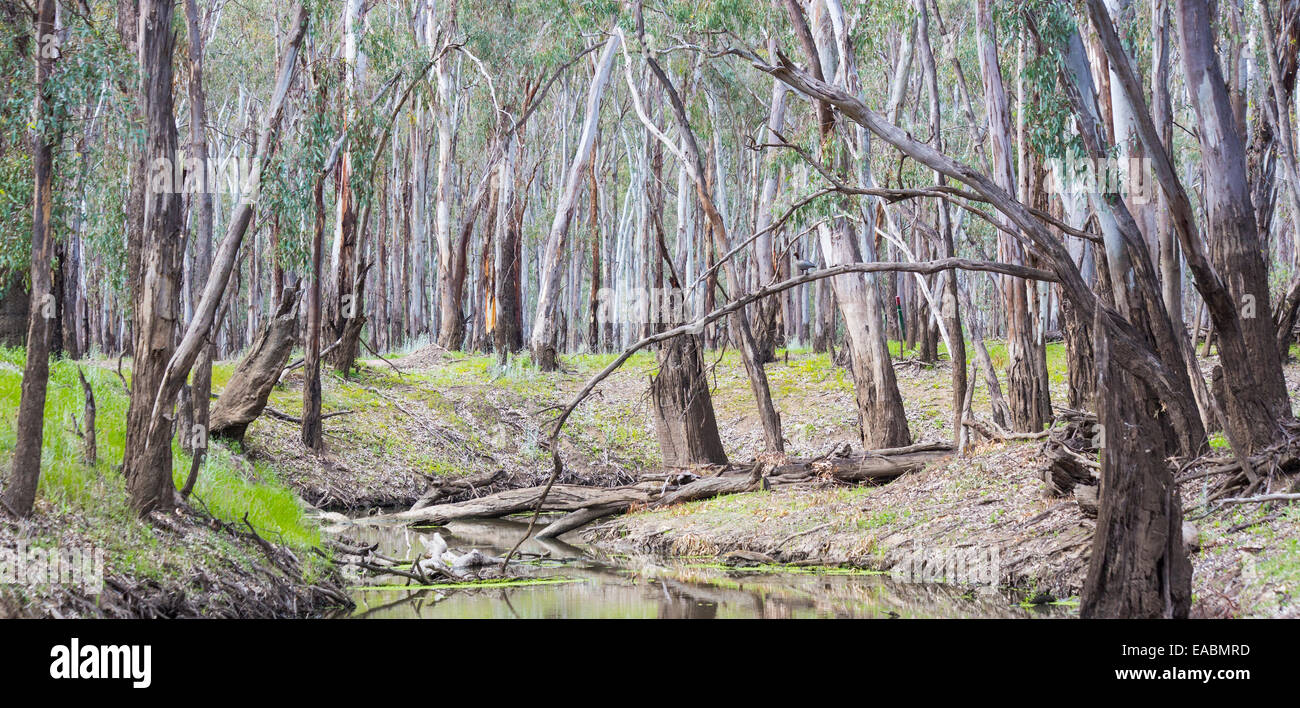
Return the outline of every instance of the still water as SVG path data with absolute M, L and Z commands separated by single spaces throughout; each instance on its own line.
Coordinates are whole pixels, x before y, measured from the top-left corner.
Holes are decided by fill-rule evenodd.
M 977 590 L 949 585 L 900 582 L 883 575 L 851 571 L 765 570 L 720 567 L 711 559 L 670 559 L 613 555 L 580 542 L 571 535 L 555 540 L 528 539 L 519 549 L 530 556 L 514 571 L 526 584 L 503 587 L 447 587 L 407 589 L 405 578 L 364 578 L 354 588 L 355 618 L 876 618 L 899 617 L 1035 617 L 1068 616 L 1073 610 L 1063 606 L 1020 607 L 1014 595 L 986 588 Z M 508 520 L 459 521 L 437 530 L 457 554 L 473 549 L 501 557 L 526 531 L 526 524 Z M 347 538 L 378 545 L 380 554 L 409 560 L 424 548 L 417 536 L 435 532 L 396 526 L 348 526 Z

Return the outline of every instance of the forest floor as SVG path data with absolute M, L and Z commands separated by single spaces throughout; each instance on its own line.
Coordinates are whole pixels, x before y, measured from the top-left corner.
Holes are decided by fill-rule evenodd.
M 125 394 L 112 360 L 85 367 L 100 404 L 100 463 L 84 465 L 70 416 L 81 412 L 75 365 L 61 361 L 54 370 L 38 519 L 19 527 L 0 523 L 0 550 L 22 538 L 50 544 L 90 541 L 106 549 L 108 575 L 137 595 L 181 595 L 188 604 L 174 613 L 240 614 L 233 600 L 240 582 L 254 594 L 298 599 L 298 614 L 320 613 L 329 592 L 312 594 L 312 586 L 334 587 L 316 518 L 326 511 L 360 514 L 409 505 L 437 478 L 505 471 L 484 493 L 544 482 L 551 468 L 546 429 L 559 407 L 615 355 L 565 356 L 559 373 L 539 373 L 522 357 L 499 369 L 492 358 L 428 348 L 364 361 L 347 380 L 330 371 L 323 377 L 325 413 L 347 412 L 324 421 L 326 452 L 319 456 L 302 447 L 297 424 L 266 414 L 250 426 L 243 445 L 215 441 L 196 494 L 204 514 L 182 534 L 135 522 L 128 512 L 121 478 L 106 461 L 120 462 Z M 1000 582 L 1029 598 L 1072 600 L 1083 583 L 1093 526 L 1072 500 L 1045 498 L 1037 472 L 1037 442 L 979 444 L 974 453 L 876 487 L 808 486 L 729 496 L 618 517 L 582 531 L 584 538 L 612 551 L 712 557 L 739 550 L 762 553 L 784 563 L 843 565 L 887 571 L 924 549 L 998 548 Z M 1193 554 L 1196 616 L 1297 616 L 1300 610 L 1300 505 L 1267 509 L 1249 504 L 1197 520 L 1201 549 Z M 566 468 L 562 482 L 617 486 L 662 463 L 646 393 L 655 366 L 652 354 L 636 354 L 573 413 L 559 441 Z M 791 350 L 766 367 L 792 457 L 817 457 L 846 442 L 859 448 L 852 380 L 824 354 Z M 745 462 L 763 450 L 762 434 L 744 370 L 735 352 L 708 355 L 718 424 L 730 459 Z M 918 442 L 950 440 L 950 368 L 900 356 L 895 366 L 913 438 Z M 0 437 L 0 465 L 9 466 L 22 360 L 20 349 L 0 355 L 0 417 L 11 422 Z M 56 588 L 35 590 L 44 605 L 0 587 L 0 614 L 84 614 Z M 298 369 L 275 388 L 268 406 L 289 417 L 301 416 L 302 374 Z M 249 528 L 301 561 L 296 574 L 276 567 Z M 1053 399 L 1064 400 L 1064 351 L 1052 344 L 1049 355 Z M 1183 487 L 1188 518 L 1202 515 L 1197 489 Z M 214 369 L 214 390 L 220 391 L 231 375 L 233 361 Z M 1293 399 L 1300 395 L 1300 365 L 1286 370 Z M 988 411 L 987 393 L 980 384 L 973 405 L 977 414 Z M 176 448 L 177 476 L 189 469 L 189 457 Z M 996 366 L 1005 366 L 1005 350 L 990 342 Z M 239 568 L 250 577 L 230 585 L 228 569 Z

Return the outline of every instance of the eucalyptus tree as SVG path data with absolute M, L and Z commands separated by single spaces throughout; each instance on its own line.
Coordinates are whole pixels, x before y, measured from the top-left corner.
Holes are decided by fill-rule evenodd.
M 13 513 L 23 516 L 30 514 L 35 499 L 40 472 L 46 393 L 48 383 L 53 294 L 51 263 L 54 247 L 53 218 L 53 152 L 58 133 L 51 79 L 60 53 L 60 39 L 55 26 L 55 0 L 39 0 L 30 33 L 22 43 L 29 51 L 35 68 L 34 97 L 31 112 L 31 159 L 33 179 L 30 260 L 30 302 L 27 319 L 26 356 L 16 430 L 16 440 L 11 475 L 3 496 L 4 506 Z

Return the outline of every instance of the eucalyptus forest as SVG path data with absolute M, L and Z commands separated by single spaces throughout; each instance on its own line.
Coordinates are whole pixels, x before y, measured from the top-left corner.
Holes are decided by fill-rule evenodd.
M 0 617 L 1022 617 L 1149 618 L 1299 617 L 1300 355 L 1300 0 L 0 0 L 0 569 Z

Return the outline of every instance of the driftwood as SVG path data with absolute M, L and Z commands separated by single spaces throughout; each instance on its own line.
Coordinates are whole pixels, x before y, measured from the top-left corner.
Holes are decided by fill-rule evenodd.
M 250 350 L 239 362 L 227 385 L 223 390 L 212 408 L 210 420 L 210 435 L 236 439 L 242 439 L 247 427 L 263 412 L 270 394 L 276 384 L 295 343 L 297 332 L 297 292 L 290 287 L 283 295 L 277 313 L 259 333 Z
M 502 480 L 506 477 L 505 471 L 499 469 L 493 472 L 468 477 L 456 478 L 433 478 L 429 488 L 410 509 L 418 510 L 449 499 L 463 495 L 476 495 L 478 490 L 488 487 Z
M 854 455 L 840 450 L 838 454 L 780 463 L 769 461 L 740 465 L 706 465 L 647 473 L 634 485 L 608 488 L 567 484 L 533 487 L 507 490 L 454 502 L 447 501 L 502 482 L 504 471 L 458 479 L 434 479 L 430 490 L 409 511 L 369 517 L 369 521 L 441 525 L 458 519 L 495 518 L 538 508 L 543 511 L 570 512 L 550 523 L 537 534 L 537 538 L 552 538 L 596 520 L 637 507 L 660 508 L 675 504 L 805 482 L 816 477 L 846 483 L 892 479 L 953 455 L 952 447 L 943 443 L 927 443 Z
M 572 512 L 551 523 L 536 534 L 535 538 L 542 539 L 555 538 L 562 534 L 580 527 L 586 524 L 611 515 L 623 513 L 630 509 L 631 504 L 609 504 L 611 505 L 593 506 Z
M 542 498 L 544 486 L 509 490 L 467 501 L 432 506 L 395 513 L 368 517 L 373 521 L 393 521 L 437 525 L 442 525 L 457 519 L 482 518 L 496 518 L 533 509 Z M 606 488 L 557 484 L 552 486 L 541 507 L 542 511 L 575 511 L 589 507 L 619 504 L 643 504 L 649 502 L 655 494 L 650 489 L 658 485 L 651 483 L 641 486 Z

